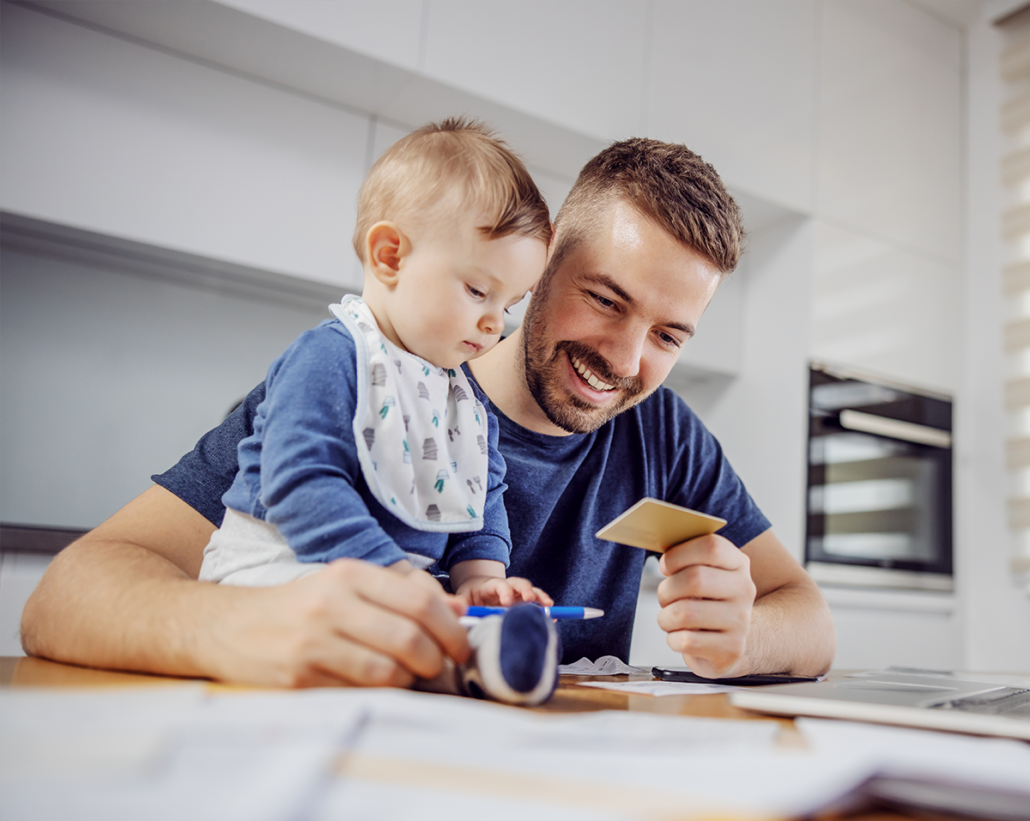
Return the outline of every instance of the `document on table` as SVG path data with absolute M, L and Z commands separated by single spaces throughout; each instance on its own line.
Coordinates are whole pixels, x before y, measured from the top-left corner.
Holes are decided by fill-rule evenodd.
M 265 820 L 339 817 L 338 809 L 366 806 L 370 818 L 444 815 L 457 806 L 492 810 L 493 819 L 529 810 L 542 819 L 638 817 L 643 807 L 689 815 L 699 811 L 752 815 L 767 799 L 770 807 L 792 811 L 820 805 L 825 795 L 850 787 L 853 775 L 838 763 L 809 777 L 791 780 L 775 749 L 776 724 L 608 711 L 583 714 L 542 714 L 470 699 L 400 691 L 331 689 L 282 693 L 212 692 L 200 686 L 101 691 L 0 691 L 0 816 L 7 821 L 41 818 L 168 819 L 222 819 L 233 816 Z M 735 760 L 762 772 L 750 799 L 742 804 L 731 784 Z M 656 790 L 656 772 L 669 786 Z M 804 788 L 811 783 L 820 789 L 814 794 Z
M 297 819 L 451 817 L 458 810 L 498 819 L 613 820 L 646 816 L 763 818 L 812 815 L 886 776 L 949 780 L 989 791 L 1019 791 L 1028 798 L 1030 750 L 1014 743 L 908 730 L 901 737 L 882 728 L 836 722 L 798 721 L 812 749 L 778 746 L 778 722 L 698 718 L 629 711 L 550 715 L 471 699 L 394 690 L 326 689 L 301 692 L 229 692 L 186 685 L 98 691 L 0 691 L 0 816 L 6 821 L 41 818 L 166 819 Z
M 628 693 L 654 696 L 691 695 L 703 695 L 714 694 L 732 691 L 740 688 L 729 685 L 680 682 L 654 680 L 650 681 L 594 681 L 580 682 L 581 686 L 591 687 Z
M 804 815 L 856 787 L 866 775 L 855 771 L 847 760 L 805 761 L 777 747 L 777 722 L 723 720 L 620 711 L 559 715 L 518 710 L 489 703 L 436 696 L 428 707 L 422 694 L 379 692 L 372 720 L 345 760 L 342 779 L 334 784 L 325 800 L 326 812 L 315 817 L 328 820 L 348 806 L 356 794 L 373 806 L 375 800 L 389 801 L 396 818 L 417 811 L 422 818 L 456 805 L 481 811 L 510 805 L 501 817 L 517 818 L 516 812 L 543 819 L 672 817 L 697 818 L 713 816 L 759 818 Z M 747 789 L 742 789 L 741 773 L 747 773 Z
M 100 691 L 0 691 L 0 816 L 7 821 L 60 818 L 166 821 L 242 818 L 269 821 L 298 817 L 298 809 L 316 802 L 339 757 L 364 720 L 362 705 L 324 704 L 299 693 L 212 695 L 200 684 L 130 690 L 125 688 Z
M 919 729 L 800 717 L 795 724 L 816 754 L 833 756 L 843 752 L 864 757 L 864 766 L 875 774 L 863 790 L 872 796 L 906 806 L 956 815 L 1030 820 L 1030 744 L 1010 739 L 984 738 Z

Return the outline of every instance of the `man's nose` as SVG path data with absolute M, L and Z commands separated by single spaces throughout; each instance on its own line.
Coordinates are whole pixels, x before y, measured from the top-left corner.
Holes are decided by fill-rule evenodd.
M 621 329 L 606 339 L 606 343 L 599 348 L 599 352 L 606 358 L 612 369 L 614 375 L 620 378 L 631 378 L 639 374 L 647 333 Z

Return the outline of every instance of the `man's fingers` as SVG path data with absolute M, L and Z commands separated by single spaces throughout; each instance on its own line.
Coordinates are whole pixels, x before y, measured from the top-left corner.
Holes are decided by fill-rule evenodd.
M 351 586 L 360 598 L 372 606 L 367 618 L 376 641 L 385 641 L 386 645 L 371 644 L 375 647 L 382 646 L 413 672 L 421 674 L 427 661 L 419 638 L 427 636 L 437 643 L 447 655 L 459 662 L 466 660 L 470 652 L 465 629 L 461 626 L 442 589 L 428 574 L 416 573 L 404 577 L 378 572 L 379 568 L 360 561 L 343 560 L 329 564 L 326 570 L 338 573 L 341 583 Z M 396 656 L 393 651 L 416 653 L 411 662 L 423 669 L 414 669 L 404 655 Z M 340 622 L 348 627 L 355 622 Z
M 729 642 L 724 634 L 692 631 L 676 631 L 667 635 L 667 645 L 683 657 L 685 662 L 691 671 L 706 677 L 717 677 L 729 673 L 742 656 L 744 649 L 744 638 Z
M 730 570 L 737 570 L 749 564 L 747 556 L 726 539 L 716 535 L 708 535 L 694 539 L 671 548 L 662 555 L 659 561 L 659 568 L 664 575 L 671 576 L 690 566 L 700 565 Z
M 440 672 L 444 663 L 444 650 L 427 631 L 425 623 L 387 609 L 379 608 L 361 600 L 348 604 L 344 616 L 347 620 L 345 628 L 338 628 L 339 639 L 358 643 L 372 654 L 357 654 L 357 658 L 348 663 L 360 665 L 354 677 L 359 678 L 364 685 L 375 682 L 375 686 L 388 686 L 397 675 L 382 659 L 399 665 L 414 674 L 424 678 L 431 678 Z M 335 670 L 341 669 L 332 664 L 322 664 L 324 668 Z
M 692 670 L 708 677 L 718 676 L 734 668 L 744 654 L 756 588 L 751 576 L 749 557 L 724 538 L 712 535 L 689 541 L 668 550 L 660 559 L 660 567 L 666 578 L 658 585 L 658 598 L 662 606 L 657 623 L 666 632 L 668 645 L 681 655 Z
M 434 676 L 444 664 L 441 644 L 431 635 L 430 628 L 437 609 L 456 623 L 456 619 L 436 593 L 409 579 L 364 562 L 333 562 L 327 568 L 300 581 L 292 592 L 301 594 L 291 608 L 291 613 L 299 618 L 303 633 L 286 648 L 296 686 L 311 686 L 310 682 L 318 679 L 317 671 L 338 678 L 341 682 L 371 686 L 387 686 L 408 682 L 411 674 Z M 404 596 L 407 610 L 397 601 L 398 591 Z
M 660 582 L 657 589 L 658 600 L 663 607 L 675 601 L 685 598 L 697 598 L 722 600 L 754 598 L 753 587 L 749 574 L 744 574 L 740 571 L 729 571 L 704 565 L 695 565 L 683 569 Z
M 746 632 L 749 622 L 750 608 L 744 608 L 718 601 L 695 599 L 680 599 L 663 607 L 658 615 L 658 625 L 667 633 L 684 630 L 721 632 L 740 631 Z
M 410 687 L 416 676 L 394 659 L 342 636 L 342 641 L 326 648 L 326 652 L 310 660 L 307 674 L 296 682 L 296 686 L 306 687 L 339 686 Z M 436 654 L 442 666 L 442 654 L 437 650 Z M 436 672 L 425 676 L 430 677 Z
M 679 630 L 667 634 L 667 644 L 674 650 L 682 655 L 691 656 L 697 658 L 709 658 L 714 655 L 722 653 L 722 634 L 701 631 Z

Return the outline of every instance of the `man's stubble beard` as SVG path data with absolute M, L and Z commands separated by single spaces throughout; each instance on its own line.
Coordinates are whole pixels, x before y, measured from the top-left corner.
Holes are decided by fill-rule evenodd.
M 554 343 L 552 351 L 545 332 L 545 310 L 550 297 L 548 283 L 542 280 L 532 297 L 522 324 L 522 355 L 525 382 L 534 400 L 552 424 L 569 433 L 590 433 L 599 428 L 623 411 L 647 397 L 638 377 L 623 378 L 615 376 L 606 360 L 596 351 L 585 344 L 567 340 Z M 613 385 L 620 395 L 615 402 L 600 408 L 573 394 L 561 396 L 556 387 L 566 359 L 571 356 L 577 358 L 601 381 Z

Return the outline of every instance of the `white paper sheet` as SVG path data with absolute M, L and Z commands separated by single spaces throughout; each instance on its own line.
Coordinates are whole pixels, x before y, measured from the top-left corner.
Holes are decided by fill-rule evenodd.
M 530 803 L 535 817 L 559 819 L 566 808 L 596 813 L 603 818 L 642 817 L 696 817 L 711 815 L 761 817 L 805 814 L 854 789 L 868 775 L 845 756 L 825 761 L 779 749 L 775 740 L 780 727 L 774 722 L 723 720 L 616 711 L 577 715 L 537 713 L 443 697 L 439 708 L 412 704 L 409 694 L 378 694 L 369 723 L 348 759 L 344 779 L 333 783 L 326 805 L 345 806 L 349 789 L 368 798 L 369 782 L 403 790 L 406 807 L 422 805 L 424 818 L 450 805 L 449 796 L 483 795 L 500 803 L 510 800 Z
M 582 682 L 580 686 L 586 686 L 629 693 L 656 696 L 687 695 L 703 695 L 721 693 L 735 690 L 740 688 L 728 685 L 664 681 L 632 681 L 618 682 L 596 681 Z
M 0 692 L 0 816 L 7 820 L 60 818 L 165 821 L 243 818 L 267 821 L 297 817 L 297 810 L 318 801 L 340 754 L 365 717 L 361 711 L 335 702 L 319 702 L 318 694 L 290 693 L 210 696 L 202 686 L 90 691 L 47 691 L 7 690 Z
M 245 818 L 272 821 L 291 819 L 454 817 L 454 807 L 497 818 L 519 816 L 570 821 L 591 817 L 612 821 L 637 817 L 745 816 L 752 818 L 810 815 L 852 793 L 877 773 L 930 780 L 966 778 L 974 786 L 1008 791 L 1030 784 L 1030 748 L 1020 743 L 807 719 L 798 721 L 812 749 L 779 746 L 777 722 L 724 720 L 617 710 L 574 714 L 524 710 L 470 699 L 393 690 L 331 690 L 273 693 L 213 693 L 198 686 L 91 691 L 0 691 L 0 816 L 6 821 L 68 817 L 106 821 Z M 722 687 L 669 682 L 630 682 L 663 692 Z
M 1025 794 L 1030 808 L 1030 744 L 1010 739 L 984 738 L 954 733 L 825 719 L 798 718 L 795 725 L 819 755 L 857 754 L 866 758 L 870 769 L 895 778 L 959 784 Z
M 339 782 L 309 821 L 383 821 L 389 819 L 430 821 L 434 819 L 487 819 L 493 821 L 627 821 L 641 819 L 640 814 L 609 811 L 595 807 L 578 807 L 572 804 L 560 804 L 511 795 L 502 796 L 473 790 L 457 791 L 440 786 L 410 785 L 385 782 L 348 780 Z

